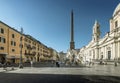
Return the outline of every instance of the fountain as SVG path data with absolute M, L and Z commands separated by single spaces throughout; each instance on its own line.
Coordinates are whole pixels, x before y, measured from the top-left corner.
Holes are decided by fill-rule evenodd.
M 71 35 L 70 39 L 71 37 L 70 45 L 70 49 L 68 50 L 65 58 L 66 58 L 65 63 L 66 65 L 73 66 L 79 66 L 83 65 L 83 57 L 78 54 L 79 52 L 79 50 L 75 49 L 74 40 L 74 21 L 73 10 L 71 13 Z
M 65 65 L 68 66 L 72 66 L 70 67 L 75 66 L 84 66 L 84 62 L 83 57 L 78 54 L 77 50 L 73 49 L 72 50 L 68 50 L 65 58 L 66 58 L 65 61 Z

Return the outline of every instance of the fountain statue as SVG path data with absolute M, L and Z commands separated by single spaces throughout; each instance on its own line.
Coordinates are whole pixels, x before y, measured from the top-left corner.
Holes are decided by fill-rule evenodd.
M 68 50 L 66 56 L 65 64 L 67 65 L 74 66 L 79 66 L 83 64 L 83 57 L 78 54 L 77 50 L 73 49 L 72 50 Z

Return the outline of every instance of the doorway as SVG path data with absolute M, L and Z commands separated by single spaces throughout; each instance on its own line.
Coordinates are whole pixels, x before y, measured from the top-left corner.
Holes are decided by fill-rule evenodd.
M 111 51 L 108 51 L 108 60 L 112 59 L 111 58 Z

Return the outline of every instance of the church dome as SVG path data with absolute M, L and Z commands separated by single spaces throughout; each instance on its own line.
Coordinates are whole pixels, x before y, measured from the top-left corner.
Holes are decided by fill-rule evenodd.
M 120 12 L 120 2 L 115 9 L 113 15 L 114 16 L 119 13 L 117 12 Z

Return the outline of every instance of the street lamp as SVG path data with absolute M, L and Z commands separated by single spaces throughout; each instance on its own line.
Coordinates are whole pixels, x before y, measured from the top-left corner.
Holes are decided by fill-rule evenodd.
M 23 32 L 23 28 L 21 28 L 21 32 L 20 43 L 20 59 L 19 68 L 23 68 L 22 61 L 22 49 L 23 45 L 22 44 Z

